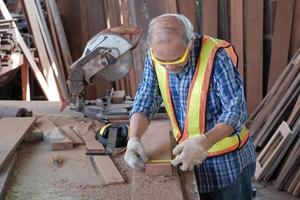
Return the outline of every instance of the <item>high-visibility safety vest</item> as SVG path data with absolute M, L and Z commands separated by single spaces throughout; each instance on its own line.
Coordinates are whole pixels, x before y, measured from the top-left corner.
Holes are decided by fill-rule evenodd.
M 219 48 L 224 48 L 231 59 L 233 64 L 237 66 L 238 59 L 236 54 L 232 45 L 225 41 L 202 35 L 201 48 L 196 68 L 189 90 L 187 102 L 187 111 L 183 133 L 181 133 L 177 122 L 171 97 L 168 72 L 165 68 L 158 63 L 154 63 L 160 89 L 166 110 L 171 122 L 174 136 L 177 140 L 177 142 L 181 142 L 189 138 L 195 137 L 205 133 L 205 125 L 206 119 L 205 119 L 207 95 L 208 93 L 215 54 Z M 244 126 L 239 134 L 235 134 L 227 137 L 214 144 L 213 147 L 208 150 L 208 157 L 216 156 L 231 152 L 242 147 L 246 142 L 249 136 L 248 129 Z

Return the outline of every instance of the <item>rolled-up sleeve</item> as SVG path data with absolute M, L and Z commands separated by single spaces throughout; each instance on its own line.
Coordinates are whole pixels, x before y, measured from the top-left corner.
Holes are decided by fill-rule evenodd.
M 222 113 L 218 119 L 218 123 L 222 122 L 233 127 L 237 133 L 240 131 L 247 117 L 247 106 L 244 92 L 243 83 L 236 67 L 232 63 L 229 57 L 224 49 L 220 49 L 217 54 L 215 61 L 215 73 L 213 77 L 216 84 L 217 94 L 220 100 L 222 107 Z
M 144 71 L 143 78 L 140 84 L 139 85 L 134 101 L 133 107 L 130 114 L 131 118 L 132 114 L 137 112 L 142 113 L 150 120 L 158 110 L 162 102 L 162 99 L 159 88 L 156 74 L 153 65 L 148 51 L 145 58 Z

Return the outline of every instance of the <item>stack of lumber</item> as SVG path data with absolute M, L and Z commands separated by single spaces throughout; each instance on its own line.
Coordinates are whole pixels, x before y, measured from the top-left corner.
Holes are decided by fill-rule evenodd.
M 29 66 L 32 70 L 34 75 L 37 79 L 46 98 L 51 101 L 60 101 L 60 95 L 67 99 L 68 95 L 66 81 L 66 73 L 68 73 L 68 68 L 72 62 L 72 59 L 66 38 L 64 32 L 56 4 L 56 0 L 47 0 L 44 5 L 47 9 L 47 17 L 44 16 L 45 10 L 42 9 L 41 1 L 37 0 L 29 0 L 23 1 L 23 5 L 33 42 L 33 46 L 36 50 L 38 59 L 33 56 L 29 50 L 32 46 L 27 46 L 18 29 L 15 23 L 12 19 L 12 15 L 8 10 L 3 0 L 0 0 L 0 6 L 1 12 L 5 20 L 6 21 L 10 22 L 10 31 L 15 38 L 14 43 L 8 43 L 7 36 L 3 38 L 3 42 L 7 42 L 7 46 L 3 46 L 6 48 L 10 48 L 13 44 L 15 47 L 19 46 L 22 52 L 25 56 Z M 25 77 L 26 73 L 22 75 L 22 92 L 26 90 L 26 85 L 28 85 L 28 78 Z M 28 75 L 28 68 L 24 68 L 27 69 L 27 77 Z M 49 21 L 47 25 L 46 18 Z M 30 99 L 30 96 L 25 99 Z M 35 60 L 39 61 L 37 64 Z M 51 35 L 49 30 L 49 28 L 51 31 Z M 27 94 L 31 94 L 28 91 Z M 23 84 L 23 79 L 25 80 Z M 0 27 L 1 29 L 1 22 Z
M 300 195 L 300 177 L 299 173 L 300 167 L 300 156 L 299 152 L 300 148 L 299 142 L 300 132 L 300 49 L 299 49 L 284 70 L 266 96 L 249 119 L 250 125 L 250 134 L 253 136 L 255 145 L 258 150 L 262 150 L 259 155 L 257 161 L 257 170 L 255 176 L 257 180 L 268 181 L 276 178 L 276 189 L 283 189 L 296 196 Z
M 12 20 L 0 20 L 0 75 L 7 73 L 7 72 L 20 66 L 23 62 L 23 58 L 17 43 L 15 33 L 13 29 Z

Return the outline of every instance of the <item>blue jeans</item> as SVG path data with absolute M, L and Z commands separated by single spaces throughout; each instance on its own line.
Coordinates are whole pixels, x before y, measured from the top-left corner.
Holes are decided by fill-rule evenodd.
M 214 191 L 210 193 L 200 193 L 200 200 L 251 200 L 252 198 L 252 187 L 251 178 L 254 174 L 255 170 L 255 163 L 248 165 L 242 172 L 238 178 L 231 184 L 219 190 Z

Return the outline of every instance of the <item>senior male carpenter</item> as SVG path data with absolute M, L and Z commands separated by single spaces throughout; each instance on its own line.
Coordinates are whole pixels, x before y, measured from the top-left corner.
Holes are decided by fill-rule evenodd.
M 150 23 L 148 33 L 148 39 L 149 49 L 145 58 L 144 74 L 136 95 L 130 121 L 130 135 L 125 156 L 126 163 L 133 168 L 142 170 L 147 159 L 142 145 L 139 140 L 147 128 L 150 119 L 157 111 L 163 101 L 171 122 L 174 136 L 178 144 L 172 151 L 176 156 L 171 165 L 180 165 L 180 169 L 184 171 L 194 169 L 201 200 L 210 199 L 252 199 L 251 178 L 254 174 L 256 157 L 253 143 L 244 124 L 247 116 L 247 111 L 242 82 L 236 67 L 238 60 L 233 48 L 228 42 L 218 39 L 203 35 L 199 35 L 193 32 L 193 27 L 188 19 L 182 15 L 176 14 L 164 14 L 153 19 Z

